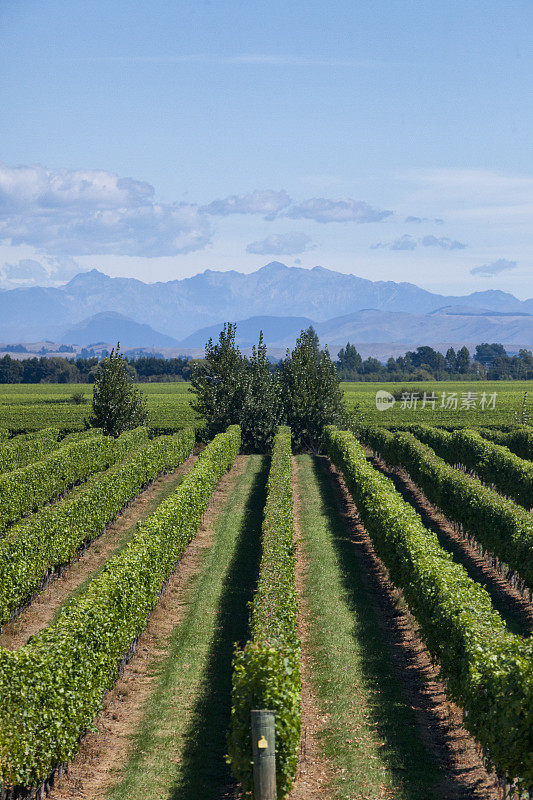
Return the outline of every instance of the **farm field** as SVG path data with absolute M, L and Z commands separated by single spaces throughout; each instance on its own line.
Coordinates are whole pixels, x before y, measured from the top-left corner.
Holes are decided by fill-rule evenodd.
M 383 383 L 342 383 L 348 408 L 358 408 L 357 418 L 365 424 L 396 426 L 424 423 L 452 426 L 485 426 L 506 427 L 514 425 L 514 412 L 520 410 L 524 392 L 532 389 L 531 381 L 495 381 L 491 382 L 427 382 L 415 384 Z M 25 432 L 55 426 L 65 431 L 82 430 L 84 418 L 89 414 L 92 389 L 91 384 L 5 384 L 0 386 L 0 427 L 13 432 Z M 140 384 L 148 400 L 148 424 L 161 433 L 169 433 L 190 426 L 201 426 L 190 406 L 189 384 L 185 382 Z M 399 393 L 404 389 L 415 394 L 416 408 L 401 407 L 408 404 L 398 399 L 392 408 L 382 412 L 376 409 L 375 397 L 378 390 Z M 77 405 L 69 399 L 75 392 L 82 392 L 87 402 Z M 447 393 L 443 402 L 454 404 L 453 393 L 457 394 L 457 408 L 442 409 L 443 392 Z M 434 410 L 429 399 L 433 392 L 436 397 Z M 483 394 L 486 394 L 486 409 L 481 408 Z M 424 391 L 426 395 L 426 405 L 424 406 Z
M 270 454 L 242 454 L 240 428 L 234 425 L 199 449 L 191 427 L 150 438 L 142 428 L 108 441 L 97 431 L 60 440 L 61 425 L 0 443 L 5 471 L 0 476 L 0 799 L 21 800 L 34 790 L 55 800 L 119 800 L 136 796 L 160 800 L 238 800 L 240 787 L 252 789 L 250 709 L 267 707 L 275 713 L 278 800 L 420 800 L 532 800 L 533 703 L 533 461 L 467 429 L 449 433 L 424 424 L 410 432 L 371 425 L 388 412 L 370 413 L 376 386 L 350 384 L 345 392 L 369 412 L 358 434 L 326 426 L 322 454 L 292 453 L 290 429 L 279 427 Z M 189 406 L 186 384 L 147 386 L 153 410 L 165 403 Z M 509 418 L 522 399 L 521 392 L 507 384 L 503 393 Z M 392 427 L 412 423 L 406 408 Z M 36 386 L 15 396 L 35 399 Z

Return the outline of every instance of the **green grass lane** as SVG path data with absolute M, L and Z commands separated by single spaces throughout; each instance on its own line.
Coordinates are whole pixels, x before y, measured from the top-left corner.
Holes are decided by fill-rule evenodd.
M 213 545 L 204 554 L 200 569 L 187 589 L 185 617 L 172 633 L 163 658 L 159 659 L 155 668 L 155 687 L 145 705 L 141 722 L 133 737 L 130 755 L 116 782 L 106 796 L 111 800 L 129 800 L 133 797 L 167 800 L 215 800 L 233 782 L 223 756 L 227 752 L 226 737 L 230 715 L 231 689 L 231 666 L 234 642 L 244 642 L 248 633 L 248 605 L 255 587 L 260 553 L 260 536 L 269 460 L 261 456 L 249 456 L 245 468 L 230 493 L 216 522 Z
M 363 577 L 347 527 L 340 514 L 332 486 L 317 458 L 302 454 L 296 458 L 300 501 L 300 518 L 304 556 L 307 563 L 305 598 L 310 617 L 308 649 L 311 659 L 311 679 L 322 713 L 328 717 L 321 739 L 324 755 L 334 766 L 333 784 L 327 798 L 342 800 L 384 800 L 392 797 L 404 800 L 438 797 L 437 785 L 443 777 L 433 755 L 422 742 L 413 710 L 395 674 L 397 670 L 377 619 L 373 601 Z

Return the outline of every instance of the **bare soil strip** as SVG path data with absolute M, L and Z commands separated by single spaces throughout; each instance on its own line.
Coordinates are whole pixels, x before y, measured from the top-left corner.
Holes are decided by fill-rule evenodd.
M 5 625 L 0 635 L 0 646 L 14 651 L 24 645 L 30 637 L 52 622 L 65 602 L 99 571 L 111 555 L 122 546 L 133 533 L 138 522 L 146 518 L 176 487 L 193 465 L 197 457 L 191 456 L 173 472 L 163 475 L 154 481 L 124 508 L 121 514 L 93 541 L 89 547 L 81 551 L 78 558 L 61 570 L 17 617 Z
M 157 679 L 156 667 L 165 654 L 169 639 L 175 626 L 181 622 L 187 610 L 187 592 L 200 569 L 205 552 L 213 543 L 215 522 L 231 491 L 245 468 L 246 457 L 238 456 L 233 467 L 219 482 L 197 535 L 186 550 L 176 570 L 172 576 L 139 641 L 135 654 L 114 687 L 105 697 L 102 712 L 96 723 L 96 730 L 86 734 L 81 743 L 80 752 L 71 764 L 68 773 L 58 778 L 49 796 L 53 800 L 102 800 L 125 764 L 131 747 L 131 737 L 142 721 L 144 704 L 155 687 Z
M 306 600 L 304 587 L 307 579 L 308 561 L 302 539 L 300 516 L 301 500 L 296 462 L 293 457 L 293 473 L 292 483 L 294 502 L 294 517 L 295 539 L 297 557 L 295 575 L 295 579 L 299 605 L 298 634 L 301 644 L 301 668 L 302 686 L 301 709 L 301 738 L 296 778 L 288 800 L 320 800 L 325 797 L 324 792 L 331 780 L 334 766 L 324 757 L 319 739 L 324 730 L 328 717 L 321 708 L 313 687 L 311 677 L 311 660 L 309 642 L 310 613 Z
M 468 542 L 467 538 L 459 533 L 448 519 L 433 505 L 405 471 L 389 466 L 380 458 L 369 456 L 369 460 L 375 468 L 393 480 L 397 490 L 413 507 L 421 517 L 425 525 L 437 533 L 441 545 L 451 552 L 455 560 L 463 566 L 471 577 L 485 588 L 490 595 L 494 606 L 504 619 L 510 630 L 522 636 L 529 636 L 533 631 L 533 604 L 500 573 L 490 562 L 488 558 L 484 556 Z
M 397 666 L 397 677 L 410 699 L 423 738 L 445 771 L 446 778 L 438 788 L 440 800 L 497 800 L 500 796 L 494 776 L 488 774 L 482 762 L 478 747 L 463 726 L 461 710 L 447 699 L 444 685 L 422 641 L 415 621 L 408 611 L 402 596 L 389 580 L 386 569 L 375 553 L 369 536 L 359 519 L 356 508 L 340 473 L 324 458 L 322 464 L 335 491 L 339 509 L 350 531 L 354 546 L 354 553 L 361 565 L 367 590 L 373 597 L 377 617 L 384 639 L 388 644 Z

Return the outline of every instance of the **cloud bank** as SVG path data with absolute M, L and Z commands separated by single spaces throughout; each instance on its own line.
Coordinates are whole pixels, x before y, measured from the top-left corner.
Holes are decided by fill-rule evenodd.
M 311 237 L 302 232 L 295 231 L 282 234 L 272 234 L 268 236 L 263 240 L 253 242 L 247 245 L 246 252 L 251 254 L 270 255 L 294 255 L 302 253 L 310 248 Z
M 438 225 L 444 224 L 444 220 L 440 218 L 431 218 L 412 216 L 408 216 L 404 219 L 406 223 L 416 223 L 418 224 L 427 223 L 440 224 Z
M 0 270 L 0 285 L 6 288 L 16 288 L 35 285 L 46 286 L 56 286 L 66 283 L 78 274 L 89 270 L 91 268 L 82 265 L 72 257 L 68 256 L 55 257 L 46 256 L 40 261 L 32 258 L 22 259 L 15 263 L 5 263 Z
M 146 183 L 99 170 L 48 170 L 40 166 L 10 168 L 0 164 L 0 240 L 15 245 L 30 245 L 41 251 L 53 254 L 74 256 L 94 254 L 156 257 L 185 253 L 204 248 L 211 238 L 211 226 L 196 206 L 184 203 L 171 205 L 154 203 L 154 188 Z
M 485 277 L 493 277 L 505 271 L 514 269 L 517 265 L 516 261 L 501 258 L 484 265 L 477 266 L 470 270 L 470 275 L 477 275 Z
M 362 201 L 348 200 L 334 200 L 323 198 L 313 198 L 293 205 L 282 215 L 294 219 L 309 219 L 320 223 L 341 222 L 352 222 L 361 223 L 378 222 L 393 214 L 390 210 L 377 209 Z
M 232 214 L 259 214 L 274 215 L 291 204 L 291 200 L 286 191 L 258 190 L 244 195 L 232 195 L 222 199 L 216 200 L 201 209 L 208 214 L 226 216 Z
M 446 250 L 454 250 L 465 249 L 467 245 L 459 241 L 450 239 L 447 237 L 436 237 L 432 235 L 428 235 L 418 239 L 409 234 L 405 234 L 391 242 L 379 242 L 371 246 L 371 249 L 408 250 L 415 250 L 418 246 L 429 247 L 437 247 Z

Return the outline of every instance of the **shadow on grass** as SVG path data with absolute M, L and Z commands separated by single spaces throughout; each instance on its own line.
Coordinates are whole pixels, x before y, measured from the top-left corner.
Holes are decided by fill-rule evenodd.
M 347 602 L 354 615 L 355 625 L 354 634 L 358 640 L 361 656 L 361 667 L 365 681 L 370 690 L 371 723 L 375 724 L 379 736 L 383 741 L 382 756 L 389 766 L 397 784 L 401 788 L 398 796 L 410 800 L 434 797 L 436 786 L 444 776 L 433 753 L 423 742 L 412 705 L 422 706 L 426 699 L 422 697 L 410 698 L 397 677 L 402 666 L 392 657 L 388 626 L 389 620 L 385 618 L 386 631 L 378 615 L 383 612 L 378 606 L 379 583 L 373 573 L 373 566 L 365 555 L 363 546 L 355 539 L 345 514 L 339 490 L 328 468 L 329 462 L 324 458 L 314 457 L 313 465 L 323 505 L 328 512 L 334 545 L 339 560 Z M 391 645 L 398 651 L 398 643 L 393 640 Z M 394 613 L 392 602 L 390 612 Z
M 203 690 L 193 710 L 190 723 L 185 736 L 181 774 L 180 779 L 169 794 L 170 800 L 220 800 L 226 791 L 232 797 L 233 779 L 229 768 L 223 759 L 227 749 L 226 736 L 230 721 L 232 664 L 234 643 L 244 644 L 248 635 L 249 603 L 256 585 L 261 549 L 261 529 L 269 465 L 269 459 L 264 457 L 262 469 L 257 474 L 249 496 L 238 537 L 236 549 L 225 579 L 216 621 L 216 631 L 203 680 Z

